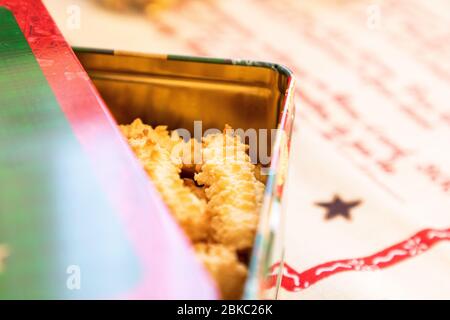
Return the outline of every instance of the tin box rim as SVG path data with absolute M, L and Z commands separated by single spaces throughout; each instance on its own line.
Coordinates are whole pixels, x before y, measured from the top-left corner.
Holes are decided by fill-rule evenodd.
M 289 67 L 283 64 L 265 61 L 242 59 L 235 59 L 211 57 L 196 56 L 172 54 L 157 54 L 142 52 L 97 48 L 77 46 L 73 46 L 72 49 L 77 52 L 95 53 L 113 55 L 126 55 L 138 57 L 146 57 L 160 59 L 165 59 L 175 61 L 182 61 L 204 63 L 246 66 L 259 67 L 272 69 L 290 78 L 294 78 L 294 74 Z

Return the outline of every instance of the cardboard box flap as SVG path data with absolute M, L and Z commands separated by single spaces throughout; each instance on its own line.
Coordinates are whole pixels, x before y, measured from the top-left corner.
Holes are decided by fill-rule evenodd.
M 215 298 L 217 293 L 209 278 L 192 253 L 192 249 L 180 229 L 173 220 L 118 130 L 116 124 L 69 46 L 64 40 L 45 8 L 40 1 L 0 0 L 0 238 L 0 250 L 4 258 L 0 258 L 0 298 Z

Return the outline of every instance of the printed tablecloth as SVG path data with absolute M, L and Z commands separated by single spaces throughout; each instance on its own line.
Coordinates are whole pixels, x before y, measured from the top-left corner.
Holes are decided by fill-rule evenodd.
M 123 16 L 103 10 L 91 1 L 45 0 L 47 6 L 71 44 L 95 47 L 111 47 L 130 50 L 267 60 L 286 64 L 297 76 L 297 117 L 293 143 L 287 197 L 286 262 L 280 299 L 438 298 L 450 298 L 450 31 L 450 1 L 393 0 L 377 1 L 273 0 L 181 1 L 179 5 L 153 19 L 133 15 Z M 73 9 L 80 8 L 81 17 L 79 26 L 69 23 Z

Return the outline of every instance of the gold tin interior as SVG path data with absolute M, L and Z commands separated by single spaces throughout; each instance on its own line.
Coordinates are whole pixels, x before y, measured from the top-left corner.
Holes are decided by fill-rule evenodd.
M 226 124 L 242 129 L 274 129 L 279 127 L 280 116 L 287 103 L 286 95 L 289 90 L 289 73 L 281 72 L 270 64 L 246 62 L 235 62 L 227 60 L 152 55 L 93 49 L 75 48 L 76 54 L 119 124 L 128 124 L 138 117 L 146 123 L 153 125 L 166 125 L 171 129 L 186 128 L 193 134 L 193 121 L 202 120 L 202 131 L 212 128 L 223 129 Z M 268 297 L 255 287 L 255 294 L 246 297 L 256 298 Z M 273 299 L 278 291 L 276 287 L 269 296 Z M 266 143 L 270 153 L 271 141 L 269 136 Z M 282 247 L 275 249 L 275 255 L 280 255 Z M 277 256 L 276 260 L 280 261 L 283 257 Z M 255 260 L 264 259 L 268 257 L 259 257 Z M 273 241 L 279 244 L 283 241 Z
M 88 73 L 116 119 L 120 124 L 131 123 L 137 116 L 150 125 L 166 124 L 170 129 L 185 128 L 192 132 L 194 120 L 202 120 L 203 129 L 215 128 L 222 129 L 226 123 L 235 128 L 249 129 L 247 128 L 264 129 L 277 127 L 282 96 L 285 91 L 285 76 L 273 69 L 255 66 L 248 66 L 191 61 L 170 60 L 165 57 L 144 55 L 128 54 L 117 52 L 113 54 L 83 50 L 77 52 L 77 56 Z

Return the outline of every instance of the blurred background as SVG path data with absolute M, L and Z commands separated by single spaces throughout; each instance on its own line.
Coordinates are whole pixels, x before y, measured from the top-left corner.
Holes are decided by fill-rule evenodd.
M 297 79 L 297 117 L 292 147 L 287 199 L 286 264 L 280 297 L 288 299 L 353 298 L 450 298 L 450 152 L 448 148 L 450 137 L 450 3 L 446 0 L 304 0 L 146 0 L 43 0 L 69 43 L 76 46 L 144 52 L 264 60 L 280 63 L 292 69 Z

